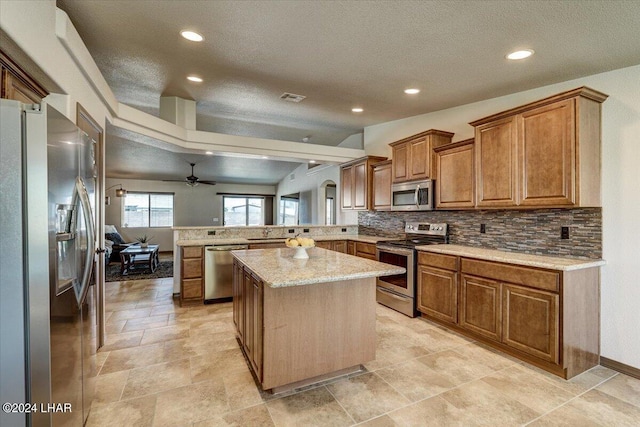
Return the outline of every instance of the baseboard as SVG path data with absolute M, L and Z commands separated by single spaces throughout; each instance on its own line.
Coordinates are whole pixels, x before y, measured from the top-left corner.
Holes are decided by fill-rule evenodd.
M 600 365 L 638 379 L 640 379 L 640 369 L 625 364 L 611 359 L 606 358 L 601 356 L 600 359 Z

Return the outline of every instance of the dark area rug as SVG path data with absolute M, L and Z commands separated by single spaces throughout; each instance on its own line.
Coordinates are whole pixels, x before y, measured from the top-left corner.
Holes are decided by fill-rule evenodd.
M 173 277 L 173 261 L 161 261 L 158 267 L 154 273 L 151 273 L 148 268 L 142 268 L 142 266 L 138 266 L 138 270 L 130 271 L 127 275 L 123 276 L 120 273 L 120 263 L 111 263 L 106 267 L 105 276 L 105 281 L 109 282 L 131 280 L 153 279 L 160 278 Z

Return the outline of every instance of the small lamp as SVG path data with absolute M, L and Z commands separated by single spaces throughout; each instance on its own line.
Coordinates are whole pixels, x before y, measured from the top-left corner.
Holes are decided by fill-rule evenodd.
M 122 184 L 116 184 L 114 185 L 109 187 L 105 190 L 105 194 L 106 193 L 111 189 L 118 186 L 121 188 L 116 189 L 115 192 L 116 197 L 125 197 L 127 193 L 126 189 L 122 188 Z M 110 197 L 106 195 L 105 199 L 105 203 L 106 205 L 110 205 Z

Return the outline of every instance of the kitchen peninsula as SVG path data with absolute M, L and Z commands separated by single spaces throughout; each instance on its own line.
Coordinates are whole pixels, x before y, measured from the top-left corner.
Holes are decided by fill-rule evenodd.
M 376 339 L 376 276 L 404 273 L 403 268 L 320 248 L 308 249 L 309 259 L 293 259 L 295 248 L 232 251 L 234 260 L 233 285 L 233 317 L 238 336 L 255 375 L 264 390 L 271 390 L 276 393 L 362 369 L 360 365 L 375 359 Z

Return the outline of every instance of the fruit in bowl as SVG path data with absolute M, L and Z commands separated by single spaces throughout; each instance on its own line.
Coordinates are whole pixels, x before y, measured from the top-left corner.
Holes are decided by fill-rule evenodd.
M 302 247 L 307 248 L 315 246 L 315 241 L 311 238 L 307 238 L 298 236 L 298 237 L 293 238 L 289 238 L 285 240 L 285 245 L 288 247 Z

